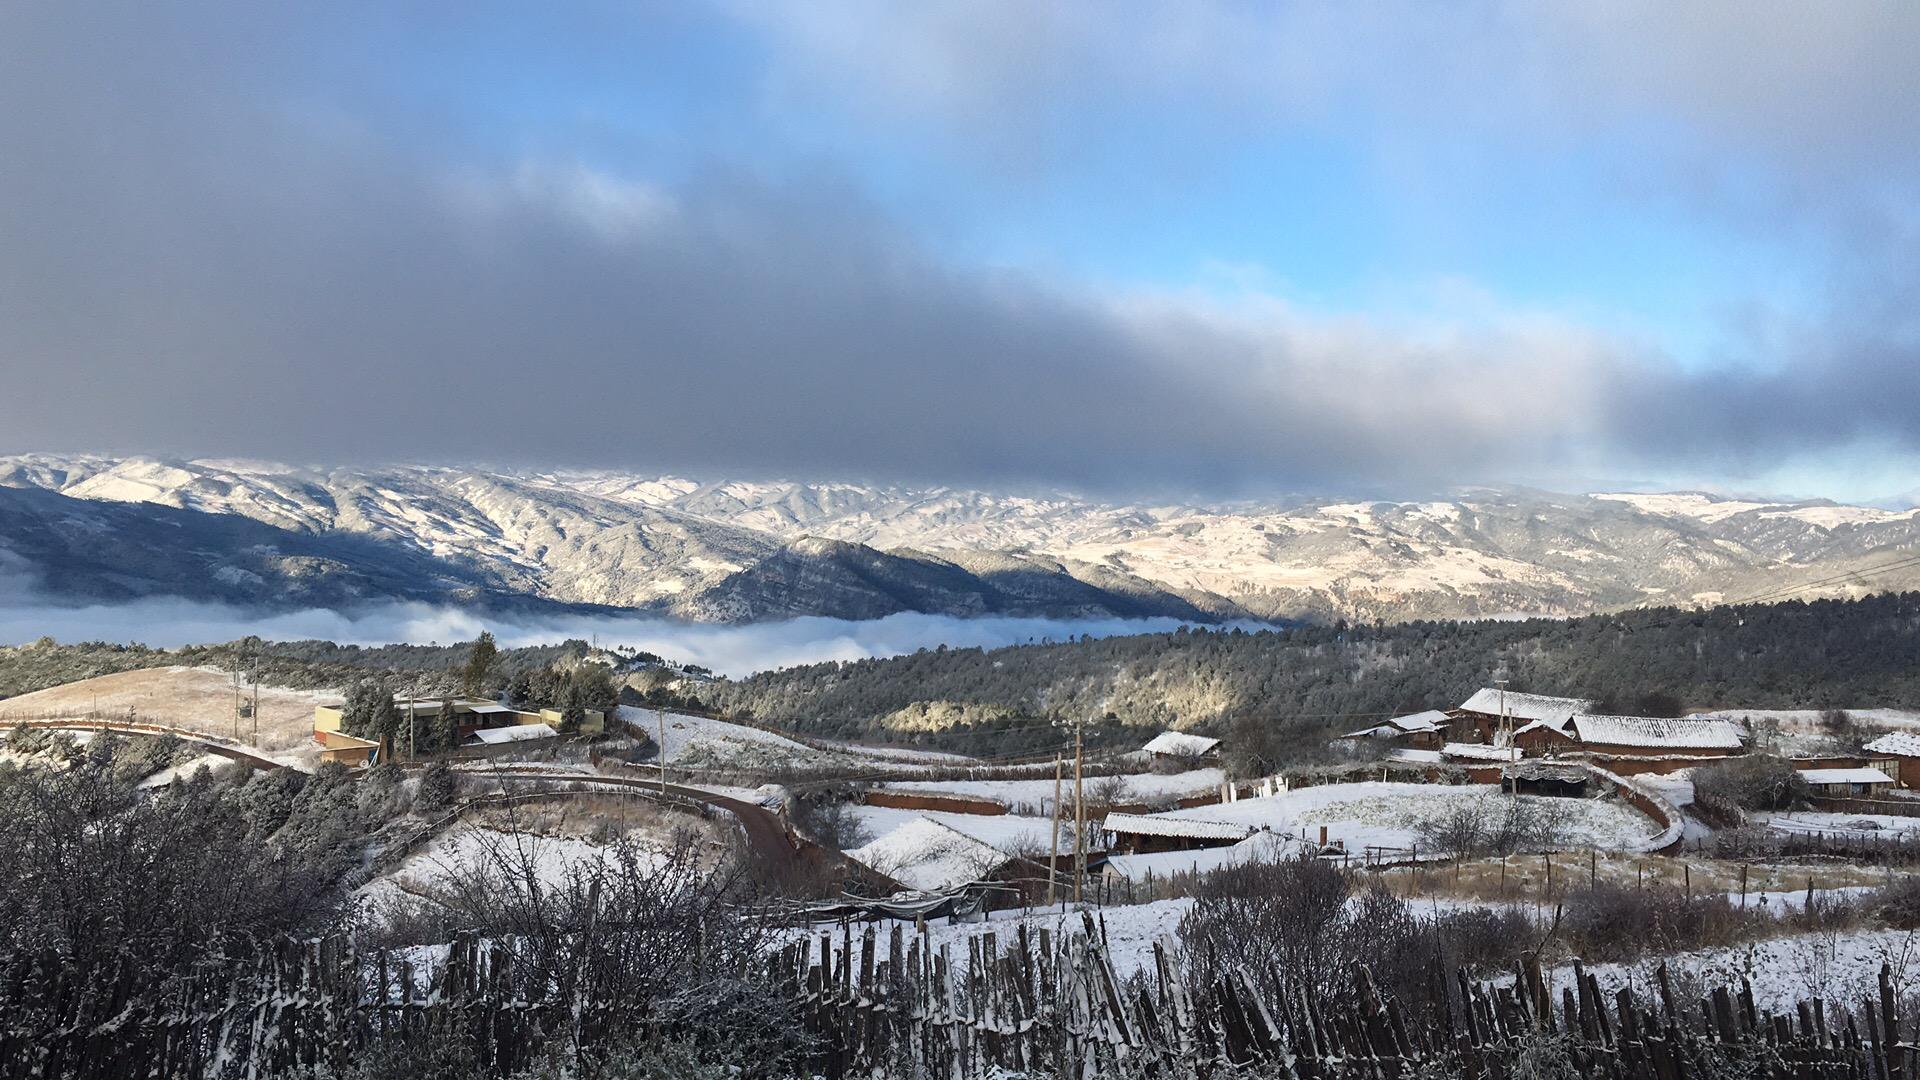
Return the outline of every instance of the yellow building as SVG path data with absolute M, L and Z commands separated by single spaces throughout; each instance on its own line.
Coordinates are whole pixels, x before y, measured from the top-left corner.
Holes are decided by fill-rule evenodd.
M 584 718 L 578 728 L 580 734 L 599 734 L 605 730 L 605 714 L 602 710 L 586 709 Z M 564 711 L 556 709 L 543 709 L 537 714 L 522 714 L 534 718 L 521 720 L 522 723 L 543 722 L 559 730 Z
M 519 710 L 491 701 L 452 699 L 458 739 L 464 741 L 476 731 L 512 725 L 547 724 L 558 729 L 562 715 L 560 710 L 546 709 L 535 712 Z M 323 748 L 322 760 L 337 760 L 354 765 L 367 764 L 379 744 L 343 733 L 344 705 L 319 705 L 314 709 L 314 738 Z M 444 702 L 440 699 L 396 699 L 396 707 L 403 715 L 403 724 L 409 710 L 415 722 L 431 722 L 439 716 Z M 597 734 L 605 730 L 605 712 L 588 709 L 578 731 L 583 734 Z

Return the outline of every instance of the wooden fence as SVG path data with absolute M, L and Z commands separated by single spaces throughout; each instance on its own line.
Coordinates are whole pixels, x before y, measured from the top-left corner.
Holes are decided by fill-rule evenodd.
M 1143 978 L 1117 979 L 1100 926 L 1089 913 L 1081 930 L 1060 934 L 1016 924 L 1011 933 L 936 944 L 925 931 L 844 927 L 797 938 L 765 959 L 764 994 L 788 1002 L 819 1045 L 810 1070 L 828 1078 L 1042 1076 L 1226 1077 L 1259 1062 L 1264 1076 L 1349 1080 L 1420 1075 L 1498 1078 L 1538 1075 L 1542 1056 L 1556 1055 L 1576 1075 L 1614 1080 L 1705 1080 L 1710 1077 L 1914 1079 L 1920 1061 L 1883 966 L 1876 997 L 1847 1006 L 1813 999 L 1782 1015 L 1758 1009 L 1748 986 L 1716 988 L 1698 1002 L 1680 999 L 1662 967 L 1651 999 L 1623 989 L 1605 995 L 1592 974 L 1579 969 L 1556 1003 L 1538 966 L 1525 966 L 1505 985 L 1435 974 L 1435 1002 L 1410 1011 L 1377 990 L 1367 970 L 1355 968 L 1342 1005 L 1289 986 L 1278 973 L 1234 972 L 1196 986 L 1161 945 Z M 80 987 L 54 956 L 16 956 L 0 960 L 0 1080 L 269 1077 L 299 1066 L 344 1066 L 381 1039 L 434 1032 L 467 1040 L 484 1066 L 503 1074 L 522 1065 L 555 1036 L 590 1045 L 607 1036 L 648 1031 L 647 1008 L 616 979 L 582 978 L 560 991 L 549 973 L 500 942 L 461 938 L 430 968 L 404 953 L 355 953 L 340 938 L 280 943 L 211 961 L 155 994 L 130 995 L 137 958 L 116 978 Z
M 818 1066 L 825 1076 L 987 1077 L 1015 1072 L 1041 1076 L 1230 1076 L 1243 1066 L 1266 1062 L 1272 1075 L 1337 1080 L 1423 1075 L 1499 1078 L 1524 1075 L 1523 1061 L 1557 1051 L 1576 1075 L 1629 1080 L 1677 1080 L 1734 1075 L 1756 1078 L 1851 1077 L 1913 1080 L 1920 1059 L 1898 1016 L 1888 968 L 1881 969 L 1878 999 L 1862 1001 L 1857 1012 L 1819 1000 L 1801 1002 L 1791 1016 L 1759 1011 L 1749 986 L 1717 988 L 1697 1003 L 1678 1000 L 1662 965 L 1657 1000 L 1642 1000 L 1625 987 L 1608 996 L 1581 966 L 1556 1007 L 1538 965 L 1525 966 L 1509 984 L 1474 982 L 1461 973 L 1439 983 L 1447 1004 L 1412 1016 L 1378 990 L 1364 967 L 1352 971 L 1352 1006 L 1337 1007 L 1279 981 L 1237 972 L 1205 987 L 1190 986 L 1161 944 L 1144 979 L 1116 979 L 1099 929 L 1089 914 L 1085 930 L 1060 941 L 1045 928 L 1032 935 L 1020 924 L 1006 941 L 985 933 L 956 948 L 892 928 L 883 954 L 871 927 L 855 938 L 850 928 L 789 946 L 782 959 L 811 1029 L 826 1041 Z

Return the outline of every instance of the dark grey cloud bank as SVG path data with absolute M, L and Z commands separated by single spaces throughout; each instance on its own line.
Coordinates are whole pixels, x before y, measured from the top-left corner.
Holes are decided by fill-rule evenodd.
M 1549 84 L 1554 58 L 1600 41 L 1559 93 L 1593 92 L 1592 126 L 1663 107 L 1737 153 L 1777 162 L 1804 151 L 1803 226 L 1830 234 L 1859 269 L 1835 278 L 1831 319 L 1806 328 L 1754 330 L 1726 369 L 1684 373 L 1653 350 L 1536 313 L 1482 314 L 1455 324 L 1380 326 L 1302 312 L 1277 301 L 1120 292 L 948 266 L 831 176 L 772 181 L 722 167 L 661 187 L 595 171 L 564 156 L 473 154 L 435 126 L 430 102 L 382 98 L 354 23 L 404 23 L 415 41 L 434 17 L 411 8 L 341 4 L 299 19 L 258 6 L 25 3 L 0 15 L 0 420 L 7 449 L 97 449 L 322 461 L 411 459 L 615 465 L 651 468 L 1221 492 L 1308 486 L 1369 490 L 1557 472 L 1750 470 L 1867 442 L 1920 451 L 1920 367 L 1913 316 L 1913 178 L 1915 114 L 1867 93 L 1781 98 L 1740 67 L 1787 64 L 1786 43 L 1734 39 L 1756 55 L 1730 55 L 1703 26 L 1685 28 L 1701 51 L 1628 56 L 1648 26 L 1555 24 L 1532 34 L 1512 78 Z M 1847 65 L 1885 52 L 1879 37 L 1852 47 L 1830 34 L 1791 70 L 1803 86 L 1859 84 Z M 1239 87 L 1301 103 L 1342 86 L 1316 69 L 1296 85 Z M 912 107 L 918 87 L 882 70 L 854 90 Z M 1019 95 L 983 85 L 948 112 L 1011 111 Z M 1206 39 L 1143 69 L 1165 81 L 1208 59 Z M 1463 124 L 1520 122 L 1472 114 L 1456 71 L 1431 98 L 1453 103 Z M 791 78 L 833 47 L 831 26 L 799 37 Z M 1880 94 L 1912 99 L 1913 80 L 1876 61 Z M 1408 55 L 1407 40 L 1369 19 L 1362 39 L 1399 42 L 1382 60 Z M 542 48 L 560 49 L 588 27 L 541 25 Z M 1094 38 L 1092 71 L 1128 70 Z M 1017 79 L 1018 68 L 982 62 L 982 79 Z M 481 6 L 470 17 L 511 21 L 510 9 Z M 1071 25 L 1059 31 L 1061 49 L 1081 47 Z M 1330 41 L 1353 28 L 1306 26 Z

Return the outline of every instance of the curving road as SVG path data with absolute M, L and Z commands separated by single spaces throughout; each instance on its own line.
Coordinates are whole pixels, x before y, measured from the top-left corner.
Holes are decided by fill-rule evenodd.
M 20 727 L 81 733 L 113 732 L 119 734 L 151 736 L 171 736 L 203 748 L 212 753 L 247 764 L 263 771 L 293 766 L 228 740 L 197 731 L 163 725 L 111 720 L 20 720 L 0 717 L 0 727 L 11 728 Z
M 871 874 L 866 868 L 796 835 L 779 815 L 758 804 L 694 787 L 637 778 L 541 771 L 516 771 L 505 767 L 477 774 L 505 780 L 582 783 L 631 790 L 639 794 L 662 795 L 694 801 L 731 813 L 742 826 L 749 847 L 765 866 L 778 873 L 793 873 L 826 869 Z

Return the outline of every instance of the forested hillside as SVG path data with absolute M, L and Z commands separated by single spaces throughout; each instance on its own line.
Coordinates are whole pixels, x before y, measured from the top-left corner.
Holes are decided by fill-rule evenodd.
M 1665 712 L 1681 707 L 1893 707 L 1920 704 L 1920 592 L 1844 601 L 1792 602 L 1701 610 L 1653 609 L 1568 620 L 1449 622 L 1293 628 L 1255 633 L 1201 630 L 982 650 L 942 649 L 894 658 L 809 665 L 706 686 L 701 692 L 722 709 L 821 733 L 895 736 L 991 752 L 1058 741 L 1059 734 L 1042 721 L 1079 715 L 1102 717 L 1126 725 L 1227 730 L 1238 720 L 1260 720 L 1264 729 L 1310 733 L 1352 724 L 1353 716 L 1455 706 L 1505 663 L 1514 689 L 1597 698 L 1618 711 Z

